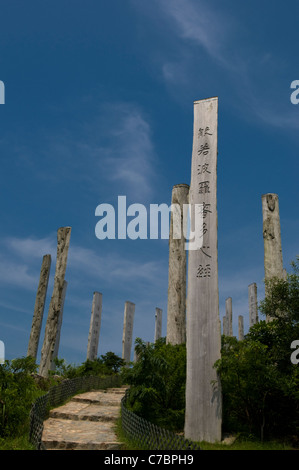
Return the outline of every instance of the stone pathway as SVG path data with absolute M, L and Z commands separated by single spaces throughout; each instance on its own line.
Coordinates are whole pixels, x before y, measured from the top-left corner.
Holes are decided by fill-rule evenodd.
M 111 388 L 104 391 L 94 391 L 81 394 L 74 397 L 66 404 L 50 411 L 49 417 L 44 423 L 44 427 L 42 437 L 42 442 L 47 450 L 115 450 L 122 449 L 123 444 L 119 442 L 115 433 L 116 420 L 120 417 L 120 408 L 121 400 L 125 393 L 126 387 L 120 388 Z

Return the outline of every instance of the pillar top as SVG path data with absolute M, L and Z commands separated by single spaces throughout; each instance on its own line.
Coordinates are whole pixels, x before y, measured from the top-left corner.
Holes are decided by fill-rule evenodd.
M 182 187 L 184 187 L 189 188 L 190 186 L 189 185 L 184 183 L 179 183 L 181 184 L 177 184 L 173 186 L 173 188 Z
M 218 96 L 213 96 L 215 97 L 211 97 L 199 100 L 195 100 L 194 103 L 195 104 L 202 103 L 200 102 L 208 101 L 217 100 L 218 98 Z
M 273 196 L 278 198 L 278 194 L 274 193 L 266 193 L 262 195 L 262 198 L 269 196 Z

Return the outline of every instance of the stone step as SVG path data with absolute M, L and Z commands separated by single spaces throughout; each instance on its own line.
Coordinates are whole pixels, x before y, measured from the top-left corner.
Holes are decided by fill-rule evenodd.
M 99 423 L 91 421 L 60 419 L 50 418 L 44 422 L 44 427 L 42 440 L 43 444 L 47 450 L 119 450 L 122 448 L 122 444 L 118 440 L 114 430 L 115 428 L 115 424 L 111 422 L 103 422 Z
M 116 421 L 119 416 L 119 409 L 117 406 L 113 405 L 100 406 L 99 404 L 94 404 L 86 403 L 78 401 L 71 401 L 65 405 L 59 407 L 51 410 L 49 414 L 50 418 L 66 419 L 73 420 L 105 421 Z
M 87 392 L 75 396 L 66 404 L 51 410 L 50 409 L 49 417 L 44 423 L 42 438 L 42 442 L 46 450 L 117 450 L 122 449 L 123 444 L 119 442 L 115 432 L 116 421 L 120 415 L 120 409 L 121 401 L 127 387 L 121 389 L 111 388 L 112 389 Z
M 72 401 L 82 402 L 86 403 L 103 405 L 104 406 L 120 406 L 121 400 L 124 394 L 120 394 L 112 392 L 106 392 L 92 391 L 94 392 L 89 392 L 81 394 L 78 395 L 72 398 Z
M 120 394 L 124 395 L 126 391 L 126 388 L 108 388 L 106 392 L 107 393 L 111 393 Z

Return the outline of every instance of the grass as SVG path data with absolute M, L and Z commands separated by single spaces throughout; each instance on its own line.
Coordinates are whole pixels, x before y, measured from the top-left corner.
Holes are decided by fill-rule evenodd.
M 212 444 L 204 442 L 199 443 L 202 450 L 221 450 L 225 451 L 256 450 L 294 450 L 295 448 L 289 443 L 281 441 L 267 441 L 263 442 L 256 440 L 246 439 L 238 437 L 232 445 L 222 444 Z M 5 450 L 35 450 L 35 447 L 30 442 L 27 435 L 11 438 L 0 438 L 0 451 Z M 123 443 L 123 447 L 122 450 L 134 450 L 138 451 L 141 450 L 137 443 L 127 438 L 122 429 L 121 422 L 121 418 L 119 418 L 116 425 L 116 433 L 119 441 Z
M 0 449 L 1 451 L 6 450 L 35 450 L 35 448 L 29 440 L 27 435 L 22 435 L 22 436 L 10 438 L 0 438 Z
M 199 443 L 202 450 L 211 450 L 234 451 L 247 450 L 245 451 L 254 450 L 295 450 L 295 448 L 289 443 L 281 441 L 276 441 L 274 440 L 261 442 L 260 440 L 247 439 L 239 437 L 231 444 L 225 444 L 221 443 L 213 444 L 205 442 L 201 442 Z M 123 450 L 144 450 L 139 447 L 137 443 L 127 438 L 122 429 L 121 422 L 121 418 L 117 421 L 116 432 L 117 436 L 120 442 L 123 442 L 124 444 Z
M 117 421 L 115 431 L 119 442 L 123 443 L 123 449 L 121 450 L 143 450 L 132 440 L 128 439 L 123 431 L 121 421 L 121 416 Z
M 230 445 L 224 444 L 218 443 L 220 444 L 212 444 L 204 442 L 200 443 L 201 449 L 204 450 L 231 450 L 229 451 L 238 450 L 236 451 L 244 450 L 248 451 L 249 450 L 295 450 L 290 444 L 278 441 L 265 441 L 263 442 L 256 440 L 237 439 L 234 443 Z

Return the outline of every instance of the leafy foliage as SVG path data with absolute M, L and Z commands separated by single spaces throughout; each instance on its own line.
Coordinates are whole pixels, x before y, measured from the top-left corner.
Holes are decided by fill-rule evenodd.
M 130 409 L 140 416 L 153 423 L 171 430 L 182 430 L 184 423 L 186 368 L 186 350 L 185 345 L 176 345 L 166 344 L 165 338 L 160 339 L 154 344 L 147 344 L 137 337 L 135 344 L 135 349 L 138 359 L 136 363 L 130 368 L 124 368 L 122 373 L 124 382 L 131 385 L 128 398 L 128 405 Z
M 286 279 L 273 278 L 273 279 L 266 281 L 266 287 L 267 295 L 260 305 L 260 311 L 265 315 L 279 321 L 281 326 L 285 324 L 295 326 L 299 321 L 299 257 L 297 257 L 296 262 L 292 262 L 293 274 L 287 274 Z
M 58 375 L 68 379 L 90 375 L 95 376 L 104 376 L 119 373 L 120 369 L 124 364 L 124 360 L 112 352 L 107 352 L 106 354 L 99 357 L 92 361 L 88 359 L 79 366 L 75 366 L 70 364 L 66 364 L 65 360 L 56 358 L 54 362 L 55 364 L 55 370 L 51 371 L 51 375 Z
M 29 417 L 29 412 L 32 402 L 42 393 L 36 386 L 33 375 L 36 371 L 37 367 L 34 360 L 30 357 L 16 359 L 11 361 L 6 361 L 0 368 L 0 437 L 4 437 L 12 434 L 17 435 L 22 432 L 28 423 Z
M 215 366 L 220 374 L 223 393 L 224 427 L 231 432 L 238 431 L 259 435 L 262 440 L 265 436 L 272 437 L 294 436 L 299 434 L 299 365 L 291 363 L 291 343 L 295 340 L 299 340 L 299 286 L 298 263 L 293 265 L 295 273 L 288 275 L 285 280 L 275 279 L 267 284 L 267 296 L 260 306 L 260 312 L 273 320 L 267 322 L 261 321 L 252 327 L 243 341 L 238 341 L 232 337 L 222 337 L 222 356 Z
M 62 359 L 55 359 L 55 369 L 47 380 L 37 374 L 38 366 L 32 357 L 27 357 L 15 359 L 11 361 L 6 360 L 4 364 L 0 365 L 0 441 L 9 437 L 18 437 L 28 432 L 29 419 L 32 403 L 41 395 L 52 386 L 56 384 L 61 380 L 82 376 L 90 375 L 94 375 L 104 376 L 118 373 L 123 364 L 123 360 L 111 352 L 107 353 L 94 361 L 86 361 L 79 366 L 69 365 Z

